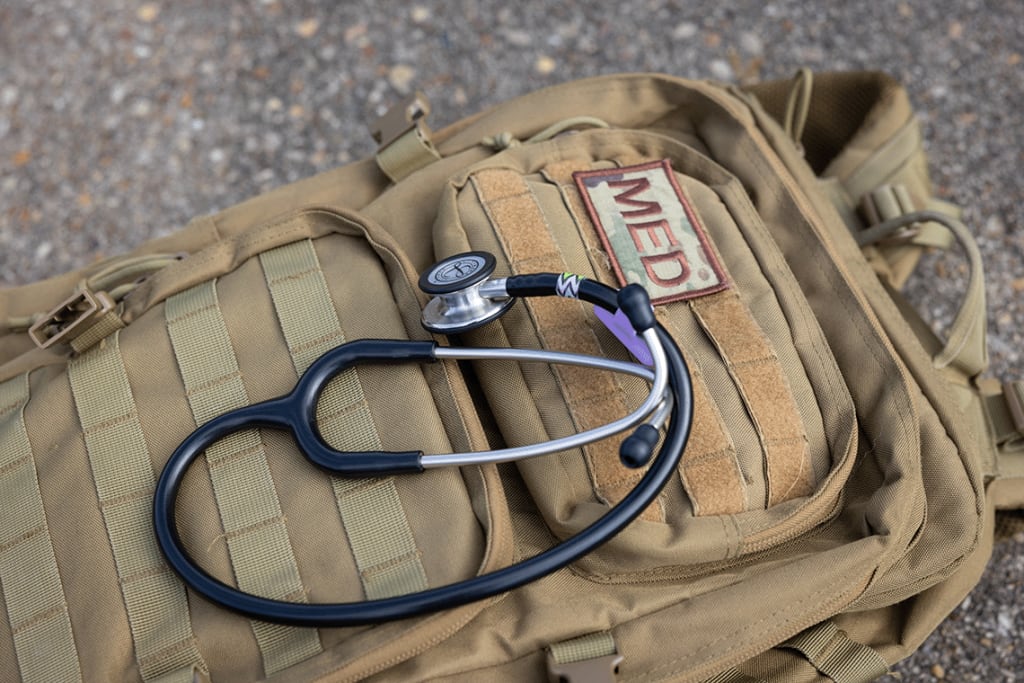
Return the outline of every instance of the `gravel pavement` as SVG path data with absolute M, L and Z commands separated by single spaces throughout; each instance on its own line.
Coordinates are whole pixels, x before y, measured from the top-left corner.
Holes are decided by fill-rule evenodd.
M 540 86 L 585 76 L 621 71 L 655 71 L 738 82 L 790 76 L 800 65 L 820 69 L 870 68 L 888 71 L 906 83 L 922 120 L 938 194 L 961 205 L 982 249 L 987 269 L 993 375 L 1021 377 L 1024 333 L 1024 200 L 1020 170 L 1024 163 L 1024 3 L 1018 0 L 910 2 L 717 2 L 713 0 L 606 2 L 339 2 L 267 0 L 129 2 L 124 0 L 1 0 L 0 5 L 0 285 L 28 282 L 111 255 L 182 226 L 193 215 L 212 212 L 278 185 L 363 157 L 375 149 L 365 124 L 411 88 L 423 89 L 434 103 L 434 127 Z M 898 667 L 905 681 L 1024 681 L 1024 647 L 1015 641 L 1024 627 L 1024 536 L 998 546 L 984 581 L 913 657 Z M 930 257 L 911 287 L 927 317 L 939 324 L 949 320 L 964 282 L 962 258 Z

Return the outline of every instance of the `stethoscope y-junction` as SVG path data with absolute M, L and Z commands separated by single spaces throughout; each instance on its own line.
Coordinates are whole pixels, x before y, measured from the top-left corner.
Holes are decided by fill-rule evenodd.
M 635 335 L 647 346 L 653 367 L 580 354 L 528 349 L 445 347 L 431 341 L 362 339 L 329 350 L 309 367 L 289 394 L 225 413 L 198 428 L 178 446 L 163 469 L 154 495 L 154 524 L 158 543 L 169 564 L 190 587 L 210 600 L 252 618 L 301 626 L 336 627 L 385 622 L 457 606 L 499 594 L 540 578 L 575 561 L 619 533 L 651 504 L 675 471 L 689 434 L 692 415 L 692 393 L 687 366 L 671 336 L 657 323 L 647 292 L 637 284 L 619 290 L 570 274 L 537 273 L 490 280 L 496 260 L 486 252 L 466 252 L 441 261 L 421 276 L 420 288 L 434 297 L 423 311 L 423 326 L 434 333 L 455 334 L 474 329 L 504 314 L 517 298 L 547 296 L 577 298 L 626 317 Z M 269 599 L 243 592 L 206 573 L 187 553 L 176 527 L 175 503 L 186 470 L 205 449 L 230 434 L 255 427 L 288 431 L 305 457 L 329 473 L 350 477 L 371 477 L 418 473 L 431 468 L 508 462 L 571 449 L 635 428 L 622 444 L 619 457 L 628 468 L 650 467 L 632 491 L 603 516 L 576 535 L 539 554 L 508 567 L 453 584 L 401 596 L 352 603 L 300 604 Z M 315 426 L 317 401 L 328 382 L 347 368 L 366 363 L 430 362 L 443 359 L 527 361 L 574 365 L 634 375 L 650 382 L 649 395 L 635 411 L 604 426 L 538 444 L 487 451 L 441 454 L 373 451 L 341 452 L 327 445 Z M 661 447 L 652 459 L 660 437 Z

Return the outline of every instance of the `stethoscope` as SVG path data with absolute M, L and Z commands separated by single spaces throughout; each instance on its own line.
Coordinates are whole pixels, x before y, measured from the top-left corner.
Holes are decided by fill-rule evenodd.
M 542 273 L 490 279 L 496 264 L 493 254 L 469 251 L 438 262 L 419 279 L 420 289 L 433 297 L 422 313 L 422 325 L 431 332 L 455 335 L 478 327 L 501 316 L 520 297 L 557 296 L 580 299 L 627 318 L 634 334 L 645 342 L 653 367 L 580 354 L 528 349 L 443 347 L 432 341 L 363 339 L 345 343 L 325 353 L 309 367 L 289 394 L 222 414 L 198 428 L 177 447 L 161 473 L 154 496 L 154 524 L 157 541 L 168 563 L 187 585 L 213 602 L 254 619 L 310 627 L 340 627 L 386 622 L 458 606 L 500 594 L 540 578 L 570 564 L 618 534 L 652 503 L 675 471 L 689 435 L 692 416 L 692 391 L 687 365 L 671 336 L 657 323 L 649 297 L 639 284 L 617 290 L 577 275 Z M 460 582 L 400 596 L 352 603 L 298 604 L 255 596 L 223 583 L 200 568 L 188 554 L 177 531 L 175 506 L 181 482 L 189 466 L 209 446 L 232 433 L 256 427 L 289 431 L 301 452 L 312 462 L 332 474 L 351 477 L 374 477 L 416 473 L 433 468 L 508 462 L 573 449 L 632 428 L 637 429 L 621 443 L 620 460 L 630 468 L 650 467 L 633 490 L 599 519 L 574 536 L 517 564 Z M 649 395 L 633 413 L 600 427 L 539 444 L 486 451 L 426 455 L 421 452 L 341 452 L 328 446 L 315 425 L 317 400 L 328 382 L 347 368 L 364 363 L 428 362 L 445 359 L 527 361 L 574 365 L 634 375 L 651 383 Z M 652 457 L 666 425 L 658 456 Z

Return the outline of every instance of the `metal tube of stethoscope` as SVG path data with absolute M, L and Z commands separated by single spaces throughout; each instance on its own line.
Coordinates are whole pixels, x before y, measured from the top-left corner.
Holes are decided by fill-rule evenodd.
M 659 430 L 671 410 L 671 397 L 667 389 L 667 359 L 654 328 L 643 331 L 642 336 L 651 353 L 654 367 L 653 372 L 644 366 L 585 355 L 539 350 L 447 348 L 439 346 L 434 353 L 437 359 L 535 361 L 583 366 L 634 375 L 653 383 L 646 399 L 638 408 L 625 417 L 590 430 L 538 444 L 494 450 L 430 455 L 421 456 L 423 469 L 509 462 L 577 448 L 617 434 L 636 426 L 653 414 L 649 424 Z

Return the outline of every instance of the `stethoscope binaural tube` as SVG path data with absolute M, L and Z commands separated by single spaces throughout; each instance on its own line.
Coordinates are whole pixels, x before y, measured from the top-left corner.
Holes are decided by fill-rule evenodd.
M 175 450 L 160 476 L 154 497 L 154 527 L 159 546 L 169 564 L 187 585 L 211 601 L 253 619 L 307 627 L 341 627 L 379 623 L 416 616 L 484 599 L 537 580 L 579 559 L 620 532 L 649 506 L 675 472 L 690 432 L 693 410 L 691 381 L 684 358 L 670 335 L 656 322 L 646 292 L 634 285 L 618 291 L 588 280 L 578 281 L 578 298 L 612 311 L 622 309 L 640 334 L 651 329 L 664 353 L 666 383 L 671 397 L 668 424 L 661 448 L 636 486 L 606 514 L 574 536 L 534 556 L 509 567 L 460 582 L 405 595 L 353 603 L 303 604 L 280 601 L 248 594 L 222 582 L 201 569 L 186 552 L 176 525 L 175 503 L 186 470 L 210 443 L 237 430 L 254 426 L 288 427 L 295 414 L 280 416 L 275 410 L 294 411 L 297 404 L 270 401 L 229 413 L 203 426 L 220 423 L 204 433 L 202 427 Z M 371 352 L 371 361 L 432 360 L 432 342 L 363 340 L 340 346 L 335 351 L 362 344 L 356 351 Z M 510 297 L 564 295 L 557 274 L 538 274 L 508 278 L 505 287 Z M 409 472 L 422 471 L 421 453 L 357 453 L 343 456 L 362 458 L 366 476 L 378 474 L 382 457 Z M 652 425 L 642 425 L 637 431 L 642 449 L 652 443 Z M 316 396 L 303 396 L 315 408 Z M 661 402 L 654 412 L 663 411 L 668 404 Z M 302 451 L 308 446 L 295 435 Z M 318 372 L 326 372 L 335 368 L 323 367 Z

